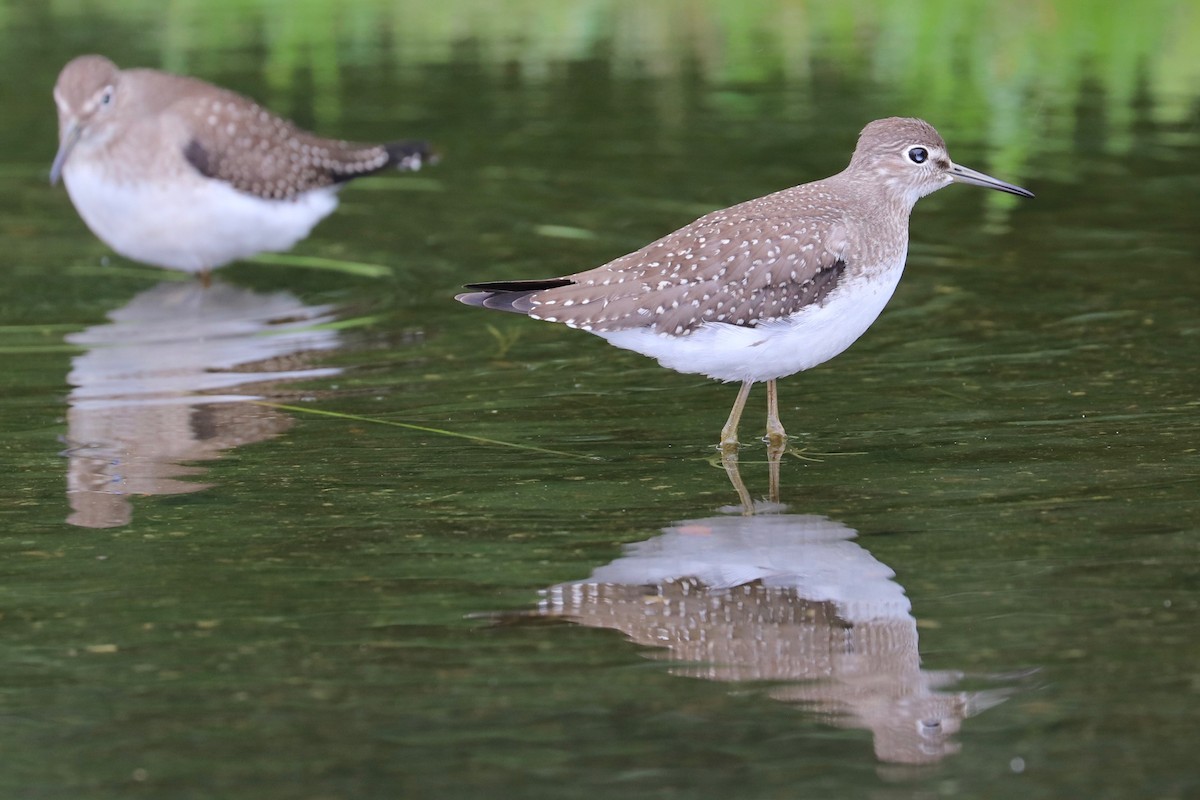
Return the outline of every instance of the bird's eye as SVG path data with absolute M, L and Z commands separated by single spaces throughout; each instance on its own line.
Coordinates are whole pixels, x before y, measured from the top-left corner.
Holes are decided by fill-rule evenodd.
M 912 147 L 907 152 L 907 156 L 912 163 L 920 164 L 925 162 L 928 158 L 928 151 L 922 147 Z
M 102 92 L 100 98 L 100 106 L 106 106 L 112 102 L 113 96 L 113 87 L 110 86 L 105 88 Z

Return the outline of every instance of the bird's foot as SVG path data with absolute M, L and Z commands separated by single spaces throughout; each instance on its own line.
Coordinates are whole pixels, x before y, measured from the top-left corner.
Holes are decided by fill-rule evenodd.
M 732 427 L 727 425 L 722 431 L 718 449 L 723 455 L 730 454 L 736 454 L 740 446 L 738 439 L 736 426 Z
M 761 439 L 773 450 L 784 450 L 787 448 L 788 436 L 781 426 L 779 427 L 768 427 L 766 435 Z

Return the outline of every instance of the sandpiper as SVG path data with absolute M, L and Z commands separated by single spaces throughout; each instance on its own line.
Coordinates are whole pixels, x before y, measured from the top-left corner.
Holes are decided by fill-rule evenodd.
M 1032 192 L 951 162 L 944 140 L 928 122 L 912 118 L 886 118 L 864 127 L 849 165 L 838 174 L 715 211 L 644 247 L 595 269 L 546 280 L 505 281 L 470 284 L 456 299 L 469 305 L 512 312 L 589 331 L 620 347 L 653 357 L 664 367 L 742 384 L 721 435 L 722 450 L 736 449 L 739 420 L 752 385 L 765 380 L 768 390 L 767 441 L 780 447 L 787 439 L 778 414 L 777 380 L 823 363 L 845 350 L 867 330 L 893 294 L 906 262 L 909 214 L 918 199 L 956 181 L 1032 198 Z
M 52 185 L 61 177 L 77 210 L 92 232 L 117 252 L 138 262 L 207 276 L 210 270 L 258 253 L 287 250 L 308 235 L 314 225 L 337 207 L 337 191 L 345 181 L 390 167 L 414 171 L 430 158 L 427 144 L 416 140 L 374 146 L 319 138 L 236 93 L 196 79 L 148 69 L 122 70 L 102 55 L 84 55 L 70 61 L 60 73 L 53 93 L 58 112 L 60 144 L 49 175 Z

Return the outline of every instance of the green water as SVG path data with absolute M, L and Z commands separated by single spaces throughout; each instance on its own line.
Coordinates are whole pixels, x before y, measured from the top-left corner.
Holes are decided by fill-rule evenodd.
M 7 76 L 0 170 L 0 346 L 5 366 L 0 403 L 0 740 L 4 796 L 225 798 L 534 797 L 1190 798 L 1198 795 L 1200 423 L 1197 67 L 1192 52 L 1200 27 L 1195 4 L 983 3 L 299 3 L 287 14 L 271 3 L 0 4 L 0 62 Z M 604 263 L 718 207 L 840 170 L 863 123 L 894 113 L 925 116 L 943 131 L 955 160 L 1034 190 L 1032 202 L 953 186 L 917 206 L 908 271 L 888 310 L 859 344 L 826 366 L 781 382 L 782 414 L 796 449 L 781 464 L 783 510 L 747 521 L 728 511 L 739 500 L 712 448 L 736 389 L 668 371 L 580 332 L 462 307 L 449 298 L 468 280 L 550 276 Z M 368 140 L 427 135 L 445 155 L 432 171 L 362 180 L 295 254 L 317 262 L 233 265 L 210 292 L 110 254 L 45 179 L 56 136 L 50 86 L 68 58 L 94 50 L 127 65 L 169 66 L 235 87 L 326 133 Z M 768 493 L 760 388 L 747 410 L 740 470 L 754 497 Z M 655 552 L 661 579 L 610 577 Z M 736 587 L 725 591 L 686 582 L 707 569 Z M 793 577 L 776 585 L 755 571 L 764 562 Z

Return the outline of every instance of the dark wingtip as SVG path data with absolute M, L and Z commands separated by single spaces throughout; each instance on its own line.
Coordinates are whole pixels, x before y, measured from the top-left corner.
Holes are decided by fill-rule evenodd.
M 440 154 L 434 152 L 429 142 L 422 140 L 405 140 L 384 145 L 389 157 L 388 164 L 400 170 L 419 170 L 422 166 L 436 164 L 440 159 Z
M 455 300 L 471 306 L 527 315 L 534 307 L 530 296 L 541 291 L 571 285 L 573 281 L 563 278 L 521 281 L 503 281 L 469 284 L 463 287 L 474 291 L 457 294 Z
M 474 283 L 465 285 L 464 288 L 476 291 L 495 293 L 526 293 L 556 288 L 573 284 L 575 282 L 568 278 L 555 278 L 553 279 L 527 280 L 499 281 Z

